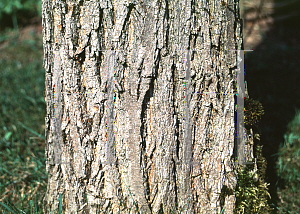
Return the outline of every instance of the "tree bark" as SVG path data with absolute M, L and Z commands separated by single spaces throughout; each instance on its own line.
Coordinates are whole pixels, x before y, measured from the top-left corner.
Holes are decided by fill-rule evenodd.
M 173 213 L 233 213 L 235 205 L 235 197 L 232 192 L 236 184 L 236 178 L 234 172 L 234 85 L 236 74 L 237 52 L 232 50 L 241 49 L 242 42 L 238 6 L 238 0 L 186 1 L 126 1 L 42 0 L 44 47 L 44 65 L 46 72 L 46 85 L 47 115 L 45 119 L 46 127 L 46 147 L 48 183 L 44 209 L 45 213 L 60 209 L 64 213 Z

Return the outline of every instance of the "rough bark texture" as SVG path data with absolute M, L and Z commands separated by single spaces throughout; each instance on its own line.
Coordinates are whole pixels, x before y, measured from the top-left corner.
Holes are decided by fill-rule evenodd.
M 44 199 L 46 214 L 58 208 L 60 196 L 63 213 L 107 213 L 166 213 L 222 213 L 233 213 L 236 196 L 228 194 L 226 190 L 235 188 L 236 180 L 233 169 L 234 131 L 234 83 L 236 75 L 236 52 L 229 49 L 241 49 L 242 42 L 238 14 L 238 1 L 228 0 L 197 1 L 191 0 L 150 1 L 56 0 L 42 0 L 44 36 L 44 65 L 46 72 L 47 115 L 46 119 L 46 141 L 47 171 L 49 175 L 47 193 Z

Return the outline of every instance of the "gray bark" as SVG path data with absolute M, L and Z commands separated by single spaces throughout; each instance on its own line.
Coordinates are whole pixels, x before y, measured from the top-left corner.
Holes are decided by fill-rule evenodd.
M 46 130 L 46 148 L 48 180 L 47 192 L 44 201 L 46 214 L 58 208 L 60 195 L 63 213 L 108 213 L 193 213 L 234 213 L 235 196 L 224 191 L 228 188 L 234 190 L 236 183 L 233 154 L 234 144 L 234 83 L 236 76 L 236 52 L 229 49 L 241 49 L 241 30 L 238 13 L 238 1 L 227 0 L 227 4 L 217 0 L 209 1 L 95 1 L 82 1 L 42 0 L 44 37 L 44 65 L 46 72 L 46 95 L 47 103 Z

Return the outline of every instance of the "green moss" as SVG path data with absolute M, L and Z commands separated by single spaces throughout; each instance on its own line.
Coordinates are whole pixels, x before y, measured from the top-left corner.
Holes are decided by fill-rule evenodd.
M 262 115 L 264 114 L 264 110 L 262 104 L 258 101 L 251 98 L 245 98 L 244 106 L 245 108 L 245 117 L 244 122 L 245 120 L 245 126 L 247 127 L 251 126 L 255 124 L 260 120 Z
M 269 206 L 267 198 L 271 196 L 270 195 L 267 188 L 269 184 L 265 183 L 264 179 L 267 165 L 266 160 L 262 155 L 262 145 L 260 144 L 259 137 L 254 137 L 254 155 L 255 163 L 250 165 L 243 166 L 239 166 L 236 168 L 237 176 L 237 185 L 234 191 L 236 198 L 236 207 L 234 212 L 238 214 L 243 213 L 241 214 L 264 213 L 270 213 L 274 209 Z M 264 113 L 262 104 L 257 101 L 252 99 L 246 98 L 245 101 L 245 125 L 247 133 L 249 134 L 249 128 L 252 127 L 254 136 L 258 136 L 258 131 L 255 125 L 261 118 Z
M 271 209 L 268 203 L 267 197 L 270 197 L 267 186 L 270 184 L 265 183 L 263 178 L 258 169 L 257 171 L 253 165 L 247 165 L 244 167 L 240 167 L 237 178 L 238 180 L 238 185 L 234 191 L 236 198 L 236 207 L 234 213 L 240 214 L 240 213 L 244 214 L 261 213 L 271 213 L 272 207 Z

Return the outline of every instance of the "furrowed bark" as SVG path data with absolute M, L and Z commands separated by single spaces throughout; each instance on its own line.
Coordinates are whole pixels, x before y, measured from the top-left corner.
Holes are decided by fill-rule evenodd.
M 238 1 L 123 1 L 43 0 L 44 65 L 46 72 L 46 91 L 47 103 L 46 130 L 46 148 L 48 180 L 47 192 L 45 198 L 45 213 L 58 209 L 60 203 L 63 213 L 118 213 L 197 213 L 234 213 L 235 195 L 224 193 L 226 189 L 234 190 L 236 183 L 233 167 L 234 133 L 234 84 L 236 76 L 236 62 L 237 52 L 228 50 L 241 49 L 241 38 L 238 11 Z

